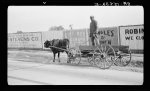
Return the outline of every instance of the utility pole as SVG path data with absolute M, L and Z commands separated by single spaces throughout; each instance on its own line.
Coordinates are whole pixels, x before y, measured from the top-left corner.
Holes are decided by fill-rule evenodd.
M 69 26 L 72 31 L 72 24 L 69 25 Z

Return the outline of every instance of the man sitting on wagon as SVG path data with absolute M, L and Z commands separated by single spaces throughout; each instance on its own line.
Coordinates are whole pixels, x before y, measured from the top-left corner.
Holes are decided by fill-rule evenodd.
M 94 16 L 90 16 L 91 21 L 90 24 L 90 37 L 92 44 L 92 46 L 96 46 L 96 43 L 94 42 L 98 42 L 96 40 L 97 35 L 96 37 L 97 29 L 97 22 L 94 18 Z

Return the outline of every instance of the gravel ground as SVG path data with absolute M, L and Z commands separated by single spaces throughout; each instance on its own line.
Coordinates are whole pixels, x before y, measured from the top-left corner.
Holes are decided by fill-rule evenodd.
M 60 56 L 61 63 L 58 63 L 57 56 L 56 58 L 56 62 L 54 63 L 52 61 L 53 57 L 52 53 L 48 51 L 44 51 L 30 50 L 8 50 L 8 58 L 10 58 L 20 61 L 35 62 L 42 63 L 46 63 L 47 65 L 47 63 L 62 65 L 69 65 L 74 66 L 70 64 L 65 63 L 67 62 L 67 55 L 65 53 L 61 53 Z M 127 66 L 125 67 L 114 66 L 116 65 L 111 66 L 109 70 L 115 70 L 126 71 L 139 72 L 143 72 L 143 56 L 139 55 L 141 56 L 138 55 L 138 57 L 135 56 L 135 53 L 132 57 L 131 63 Z M 92 66 L 88 63 L 88 62 L 86 58 L 82 58 L 81 61 L 80 65 L 77 66 L 82 67 L 94 67 Z M 76 66 L 78 65 L 73 65 Z

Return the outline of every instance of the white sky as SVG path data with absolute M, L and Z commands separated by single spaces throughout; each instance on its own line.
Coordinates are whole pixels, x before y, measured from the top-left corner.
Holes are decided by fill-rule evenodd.
M 33 32 L 44 31 L 48 31 L 49 28 L 53 26 L 57 26 L 61 25 L 66 29 L 70 29 L 68 25 L 73 24 L 73 29 L 78 29 L 89 28 L 90 20 L 89 16 L 93 15 L 95 16 L 95 20 L 97 20 L 99 28 L 100 27 L 108 27 L 124 25 L 133 25 L 144 24 L 144 10 L 142 6 L 9 6 L 8 9 L 8 33 L 13 33 L 18 31 L 19 30 L 20 30 L 24 32 Z

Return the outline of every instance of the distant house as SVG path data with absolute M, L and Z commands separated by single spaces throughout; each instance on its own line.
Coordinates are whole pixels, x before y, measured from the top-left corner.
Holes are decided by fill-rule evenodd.
M 17 31 L 17 33 L 24 33 L 21 31 Z

